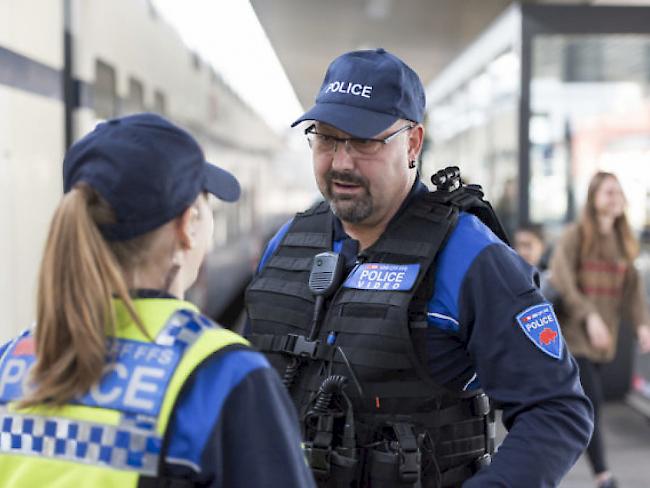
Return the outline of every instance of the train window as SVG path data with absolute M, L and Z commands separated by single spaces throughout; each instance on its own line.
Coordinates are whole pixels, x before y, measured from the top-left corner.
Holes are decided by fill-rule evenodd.
M 97 118 L 104 119 L 115 117 L 117 113 L 116 76 L 114 68 L 108 64 L 100 60 L 96 60 L 95 69 L 94 104 L 95 112 Z
M 636 231 L 640 231 L 650 224 L 648 197 L 650 190 L 650 166 L 647 162 L 650 154 L 650 125 L 647 108 L 650 104 L 650 87 L 647 68 L 650 49 L 650 35 L 634 34 L 584 35 L 550 34 L 534 38 L 531 89 L 531 112 L 529 124 L 530 150 L 530 216 L 534 222 L 557 223 L 575 218 L 585 201 L 589 180 L 597 170 L 617 173 L 628 199 L 628 218 Z
M 142 83 L 138 80 L 132 77 L 129 80 L 129 90 L 127 99 L 125 101 L 124 109 L 123 111 L 125 114 L 141 112 L 144 110 L 144 88 Z
M 517 217 L 517 191 L 515 179 L 517 172 L 518 69 L 520 60 L 516 52 L 508 50 L 497 56 L 486 60 L 471 78 L 463 80 L 443 98 L 435 102 L 435 109 L 431 111 L 429 121 L 432 137 L 428 153 L 424 155 L 424 174 L 431 174 L 442 166 L 453 162 L 460 166 L 463 177 L 467 182 L 481 184 L 497 209 L 498 213 L 509 233 L 515 228 Z
M 161 115 L 165 115 L 166 111 L 166 99 L 164 94 L 157 90 L 154 93 L 154 100 L 153 111 Z

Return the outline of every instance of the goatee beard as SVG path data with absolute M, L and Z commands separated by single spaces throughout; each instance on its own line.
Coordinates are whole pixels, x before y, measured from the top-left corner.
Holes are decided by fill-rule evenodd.
M 326 190 L 326 197 L 332 211 L 337 217 L 343 221 L 355 224 L 363 221 L 373 214 L 374 208 L 373 201 L 368 188 L 368 182 L 360 176 L 347 172 L 339 172 L 334 170 L 330 170 L 325 174 Z M 333 179 L 343 183 L 348 183 L 360 186 L 364 191 L 360 196 L 344 195 L 335 195 L 332 189 L 333 183 Z

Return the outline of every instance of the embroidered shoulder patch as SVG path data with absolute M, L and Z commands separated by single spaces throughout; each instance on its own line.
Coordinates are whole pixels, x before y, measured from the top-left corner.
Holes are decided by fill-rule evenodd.
M 420 264 L 403 264 L 405 265 L 382 263 L 366 263 L 357 266 L 348 277 L 343 285 L 344 287 L 365 290 L 372 290 L 407 291 L 411 289 L 417 278 L 420 268 Z
M 562 337 L 558 321 L 551 305 L 547 303 L 543 303 L 530 307 L 520 313 L 516 317 L 516 321 L 529 339 L 542 351 L 553 358 L 560 359 L 562 354 Z

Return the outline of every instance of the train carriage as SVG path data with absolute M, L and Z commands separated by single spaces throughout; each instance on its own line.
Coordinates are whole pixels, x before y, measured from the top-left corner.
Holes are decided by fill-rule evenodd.
M 207 158 L 234 173 L 242 184 L 242 199 L 235 205 L 215 205 L 215 248 L 191 297 L 217 318 L 226 310 L 250 278 L 263 239 L 277 219 L 267 219 L 285 211 L 282 204 L 268 207 L 262 197 L 281 202 L 284 191 L 269 175 L 288 150 L 283 136 L 275 132 L 234 91 L 214 69 L 188 48 L 148 0 L 78 1 L 21 0 L 0 3 L 0 222 L 4 223 L 0 245 L 0 253 L 6 257 L 0 277 L 0 304 L 6 323 L 0 329 L 0 340 L 4 341 L 29 324 L 34 315 L 34 294 L 37 271 L 49 221 L 61 195 L 60 173 L 63 153 L 69 144 L 92 129 L 97 122 L 116 116 L 143 111 L 158 112 L 191 131 L 203 146 Z

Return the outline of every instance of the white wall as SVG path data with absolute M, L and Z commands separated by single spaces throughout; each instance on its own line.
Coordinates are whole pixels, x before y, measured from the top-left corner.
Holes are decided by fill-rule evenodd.
M 37 271 L 50 217 L 61 195 L 60 172 L 64 143 L 62 103 L 54 99 L 38 96 L 0 84 L 0 308 L 3 318 L 0 324 L 0 342 L 4 342 L 18 331 L 30 325 L 35 315 L 34 304 Z M 57 69 L 62 68 L 62 2 L 47 0 L 2 0 L 0 4 L 0 46 Z

